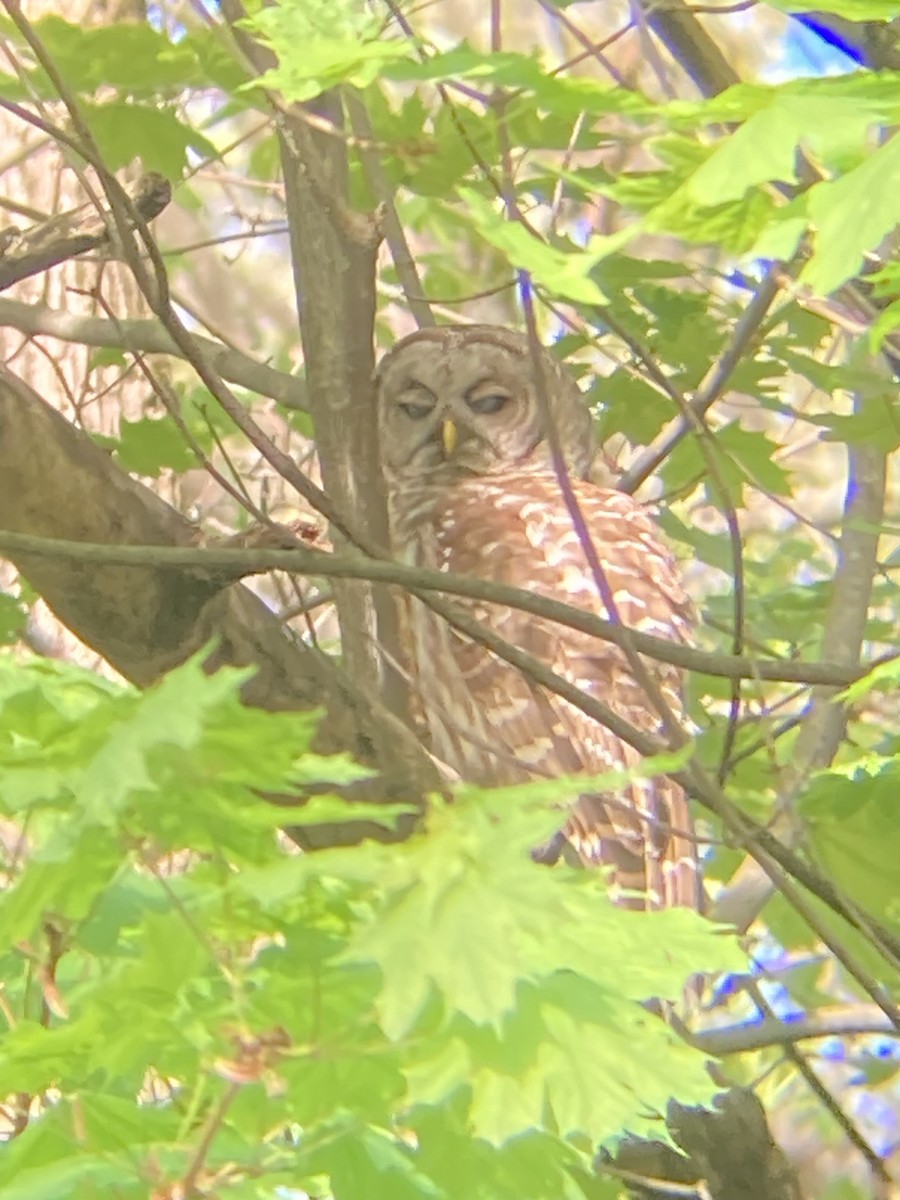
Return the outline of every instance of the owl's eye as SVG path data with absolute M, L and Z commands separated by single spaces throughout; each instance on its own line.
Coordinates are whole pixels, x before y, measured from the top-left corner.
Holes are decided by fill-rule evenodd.
M 473 397 L 467 400 L 468 407 L 475 413 L 479 415 L 491 415 L 500 411 L 509 400 L 508 396 L 501 393 Z
M 399 406 L 406 416 L 413 420 L 420 420 L 425 418 L 431 414 L 433 410 L 433 406 L 425 403 L 407 402 L 402 402 Z

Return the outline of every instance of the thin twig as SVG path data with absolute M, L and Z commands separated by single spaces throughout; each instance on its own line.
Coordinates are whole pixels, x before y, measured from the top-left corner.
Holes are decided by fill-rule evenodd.
M 746 346 L 747 329 L 736 329 L 728 350 L 720 360 L 720 367 L 709 374 L 716 382 L 702 391 L 700 404 L 696 398 L 689 403 L 679 390 L 672 385 L 657 365 L 651 353 L 609 314 L 605 312 L 604 319 L 640 360 L 651 378 L 664 389 L 680 410 L 679 428 L 695 434 L 701 455 L 706 465 L 708 481 L 718 500 L 727 526 L 732 565 L 733 591 L 731 646 L 733 655 L 741 656 L 745 641 L 745 576 L 742 539 L 736 507 L 728 484 L 720 468 L 720 451 L 705 416 Z M 728 721 L 722 743 L 718 772 L 719 782 L 724 783 L 728 773 L 728 765 L 741 713 L 741 692 L 739 680 L 732 683 Z M 620 490 L 631 493 L 631 481 L 628 472 L 618 484 Z
M 834 1119 L 848 1140 L 862 1155 L 876 1179 L 883 1185 L 892 1183 L 892 1179 L 883 1162 L 844 1111 L 833 1095 L 824 1085 L 805 1058 L 798 1050 L 793 1039 L 783 1043 L 784 1056 L 795 1068 L 825 1109 Z M 761 1016 L 768 1020 L 774 1019 L 773 1010 L 764 997 L 758 985 L 754 983 L 748 990 Z
M 678 444 L 696 427 L 691 417 L 702 418 L 722 395 L 735 369 L 744 358 L 758 336 L 760 329 L 780 290 L 781 280 L 789 270 L 783 263 L 768 270 L 736 324 L 727 346 L 707 374 L 687 406 L 689 413 L 682 413 L 671 428 L 663 432 L 632 464 L 619 482 L 620 489 L 630 494 L 634 493 L 660 466 L 672 453 Z M 668 382 L 661 371 L 653 377 Z M 617 327 L 616 331 L 620 336 L 625 332 Z
M 189 1200 L 206 1193 L 206 1189 L 201 1189 L 199 1185 L 203 1167 L 212 1147 L 213 1140 L 222 1127 L 227 1113 L 241 1089 L 240 1083 L 231 1082 L 207 1120 L 191 1159 L 181 1181 L 181 1194 Z
M 434 315 L 426 298 L 416 264 L 397 211 L 393 192 L 383 168 L 378 152 L 373 147 L 373 134 L 368 112 L 360 95 L 349 88 L 345 90 L 346 108 L 354 130 L 362 139 L 359 155 L 371 187 L 381 205 L 381 222 L 397 275 L 418 328 L 429 328 L 435 325 Z
M 538 4 L 551 19 L 558 22 L 584 50 L 587 57 L 593 58 L 614 81 L 619 87 L 628 88 L 628 83 L 611 61 L 603 55 L 601 44 L 593 43 L 575 23 L 570 20 L 562 9 L 548 0 L 537 0 Z

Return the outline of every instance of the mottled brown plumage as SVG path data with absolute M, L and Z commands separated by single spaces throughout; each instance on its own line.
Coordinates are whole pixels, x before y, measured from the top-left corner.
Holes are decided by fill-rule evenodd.
M 553 467 L 527 339 L 500 327 L 472 326 L 423 331 L 403 340 L 382 360 L 378 372 L 380 437 L 388 482 L 393 549 L 405 562 L 502 582 L 608 615 Z M 577 773 L 594 774 L 635 764 L 639 755 L 605 728 L 447 625 L 419 601 L 407 601 L 411 673 L 433 753 L 468 781 L 492 785 Z M 628 496 L 587 480 L 594 453 L 592 418 L 572 378 L 549 355 L 543 354 L 544 389 L 581 514 L 601 561 L 620 621 L 634 628 L 682 642 L 690 638 L 691 610 L 675 565 L 647 511 Z M 662 777 L 634 781 L 618 794 L 577 797 L 563 834 L 584 863 L 609 865 L 615 891 L 641 892 L 640 907 L 698 904 L 696 860 L 686 799 L 677 784 Z M 611 644 L 505 606 L 456 599 L 472 616 L 647 732 L 659 731 L 659 715 L 633 676 L 624 652 Z M 647 659 L 646 667 L 676 715 L 682 712 L 680 671 Z

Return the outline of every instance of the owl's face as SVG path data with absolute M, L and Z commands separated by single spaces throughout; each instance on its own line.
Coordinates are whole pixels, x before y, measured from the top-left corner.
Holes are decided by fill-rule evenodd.
M 427 477 L 436 471 L 451 478 L 461 475 L 490 475 L 512 470 L 538 471 L 552 467 L 544 409 L 538 396 L 527 337 L 496 326 L 453 326 L 421 331 L 399 342 L 381 361 L 377 373 L 380 439 L 385 470 L 395 478 Z M 550 419 L 555 423 L 568 468 L 576 476 L 586 476 L 594 451 L 592 418 L 574 381 L 548 354 L 541 354 Z

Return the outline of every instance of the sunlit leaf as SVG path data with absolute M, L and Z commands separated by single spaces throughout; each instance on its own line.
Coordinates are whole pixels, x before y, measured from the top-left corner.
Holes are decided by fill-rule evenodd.
M 555 295 L 589 304 L 603 304 L 606 298 L 589 274 L 605 253 L 613 251 L 612 242 L 602 251 L 574 248 L 568 253 L 550 246 L 516 223 L 505 219 L 473 189 L 459 187 L 458 192 L 479 235 L 506 255 L 512 266 L 529 272 L 535 283 Z
M 0 593 L 0 644 L 8 644 L 16 641 L 24 629 L 27 621 L 27 614 L 24 608 L 16 598 L 5 593 Z
M 900 655 L 876 665 L 860 679 L 843 690 L 838 697 L 847 704 L 856 704 L 872 691 L 884 689 L 890 690 L 900 684 Z
M 387 63 L 408 57 L 411 45 L 404 39 L 377 38 L 378 24 L 371 15 L 350 4 L 289 3 L 261 8 L 241 23 L 250 29 L 276 53 L 279 65 L 263 73 L 257 84 L 278 90 L 289 103 L 307 100 L 339 84 L 350 84 L 363 89 L 378 78 Z
M 889 21 L 900 14 L 900 4 L 893 0 L 820 0 L 769 0 L 772 6 L 788 13 L 810 12 L 829 13 L 855 21 Z
M 801 280 L 816 291 L 825 294 L 831 292 L 859 269 L 867 252 L 875 250 L 885 236 L 895 228 L 897 219 L 896 208 L 889 199 L 900 185 L 900 138 L 894 137 L 857 167 L 839 179 L 819 184 L 810 193 L 808 204 L 810 218 L 815 228 L 815 253 L 801 274 Z
M 900 760 L 871 756 L 840 770 L 834 769 L 816 776 L 803 796 L 801 810 L 808 825 L 811 843 L 833 879 L 867 909 L 900 927 L 900 906 L 896 885 L 896 863 L 900 848 L 900 837 L 895 818 L 897 788 L 900 784 Z

